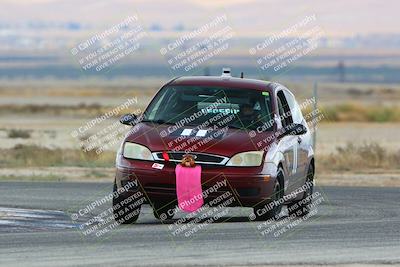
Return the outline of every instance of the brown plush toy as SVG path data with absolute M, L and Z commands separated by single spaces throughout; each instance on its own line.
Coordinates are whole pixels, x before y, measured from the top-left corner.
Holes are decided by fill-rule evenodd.
M 187 155 L 184 155 L 182 159 L 181 164 L 184 167 L 195 167 L 195 161 L 192 155 L 185 154 Z

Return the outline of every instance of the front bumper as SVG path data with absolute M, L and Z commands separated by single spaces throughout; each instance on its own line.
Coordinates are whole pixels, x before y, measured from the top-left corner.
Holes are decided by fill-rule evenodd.
M 204 199 L 206 203 L 222 195 L 228 191 L 234 196 L 236 201 L 233 202 L 232 206 L 252 207 L 261 202 L 268 201 L 273 193 L 276 175 L 270 172 L 266 173 L 264 166 L 247 168 L 239 167 L 230 167 L 220 166 L 216 167 L 202 166 L 202 174 L 201 179 L 203 192 L 208 190 L 212 192 Z M 132 188 L 133 191 L 139 191 L 143 192 L 147 199 L 153 203 L 168 203 L 176 201 L 176 190 L 175 163 L 167 162 L 163 162 L 164 166 L 162 170 L 151 168 L 154 162 L 146 161 L 122 159 L 124 166 L 117 166 L 116 177 L 117 188 L 122 187 L 130 181 L 138 180 L 138 188 Z

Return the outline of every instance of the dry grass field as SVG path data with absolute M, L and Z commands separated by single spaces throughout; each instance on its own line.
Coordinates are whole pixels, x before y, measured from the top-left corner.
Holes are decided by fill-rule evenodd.
M 154 79 L 139 81 L 61 81 L 4 82 L 0 87 L 0 179 L 69 180 L 92 180 L 105 179 L 112 180 L 115 154 L 119 141 L 123 138 L 124 130 L 114 137 L 115 141 L 99 155 L 92 150 L 85 149 L 85 139 L 107 127 L 118 124 L 118 114 L 89 129 L 83 136 L 73 137 L 71 132 L 120 105 L 129 99 L 136 99 L 135 103 L 127 108 L 119 110 L 120 114 L 135 110 L 143 110 L 163 81 Z M 400 127 L 400 87 L 393 86 L 353 84 L 318 84 L 318 106 L 324 116 L 317 128 L 317 142 L 316 146 L 318 179 L 323 184 L 328 184 L 392 186 L 400 186 L 400 144 L 398 134 Z M 296 93 L 299 103 L 312 96 L 312 85 L 304 84 L 288 84 Z M 351 179 L 341 179 L 344 175 L 352 177 Z

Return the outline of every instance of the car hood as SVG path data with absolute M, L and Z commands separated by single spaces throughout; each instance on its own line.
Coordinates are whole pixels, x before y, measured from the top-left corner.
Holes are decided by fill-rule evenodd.
M 165 151 L 187 151 L 214 154 L 230 157 L 240 152 L 261 150 L 274 141 L 273 132 L 267 132 L 257 133 L 257 131 L 249 131 L 232 128 L 208 128 L 204 131 L 199 132 L 195 126 L 186 126 L 176 129 L 174 125 L 161 125 L 142 122 L 133 127 L 126 137 L 125 141 L 137 143 L 148 147 L 152 152 Z

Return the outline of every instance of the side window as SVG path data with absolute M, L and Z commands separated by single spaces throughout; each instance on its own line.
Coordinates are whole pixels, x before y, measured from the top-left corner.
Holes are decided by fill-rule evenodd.
M 285 121 L 282 119 L 283 117 L 284 112 L 283 107 L 283 106 L 279 97 L 277 98 L 278 106 L 278 110 L 279 116 L 281 119 L 282 128 L 283 127 L 287 126 L 286 125 Z
M 285 95 L 281 89 L 277 94 L 278 110 L 281 121 L 283 127 L 285 127 L 292 124 L 294 122 L 293 121 L 289 105 L 285 96 Z
M 302 114 L 300 108 L 295 99 L 293 94 L 286 90 L 284 90 L 284 93 L 286 97 L 291 113 L 292 117 L 294 123 L 301 124 L 301 123 L 303 120 Z

